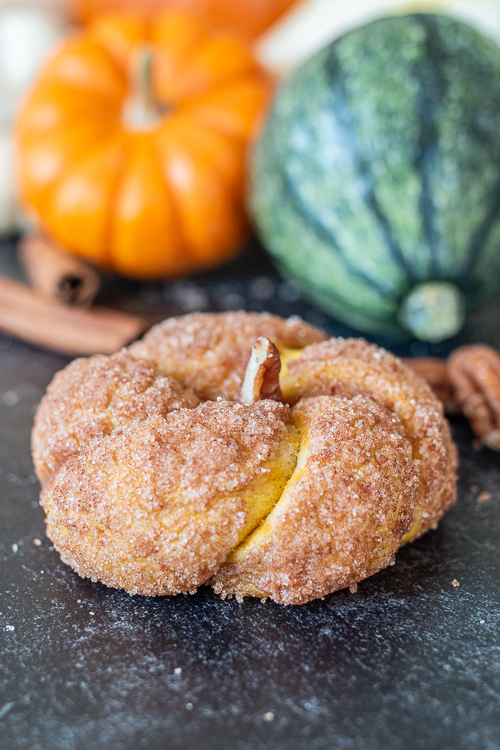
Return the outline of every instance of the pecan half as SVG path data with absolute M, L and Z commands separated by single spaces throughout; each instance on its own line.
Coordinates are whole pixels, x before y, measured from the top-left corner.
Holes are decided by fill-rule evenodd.
M 500 450 L 500 355 L 491 347 L 481 344 L 460 347 L 448 358 L 448 376 L 454 392 L 455 399 L 469 420 L 474 431 L 483 444 L 495 450 Z
M 455 414 L 459 412 L 459 408 L 454 399 L 453 390 L 449 378 L 447 364 L 445 359 L 434 357 L 419 357 L 415 358 L 405 358 L 404 361 L 413 371 L 425 380 L 432 389 L 436 395 L 443 403 L 447 414 Z
M 250 405 L 261 399 L 268 399 L 282 401 L 282 397 L 279 379 L 281 364 L 280 355 L 276 345 L 265 337 L 260 337 L 253 346 L 246 370 L 241 392 L 241 400 L 243 404 Z

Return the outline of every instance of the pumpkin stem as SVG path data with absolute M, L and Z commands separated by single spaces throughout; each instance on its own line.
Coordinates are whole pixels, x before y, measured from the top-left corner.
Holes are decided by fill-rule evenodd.
M 416 285 L 403 301 L 398 316 L 400 324 L 418 339 L 431 342 L 438 342 L 456 335 L 461 329 L 465 320 L 465 300 L 459 289 L 453 283 L 440 281 L 432 281 Z
M 153 89 L 152 76 L 153 53 L 150 44 L 144 43 L 139 46 L 132 55 L 131 76 L 132 95 L 125 101 L 123 116 L 126 127 L 131 130 L 151 130 L 157 125 L 161 117 L 160 107 L 155 97 Z

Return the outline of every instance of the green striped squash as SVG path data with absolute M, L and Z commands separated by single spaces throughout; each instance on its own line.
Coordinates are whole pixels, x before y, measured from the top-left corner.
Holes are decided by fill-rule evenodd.
M 285 275 L 293 279 L 315 303 L 355 328 L 369 332 L 399 333 L 406 331 L 424 340 L 438 341 L 456 334 L 463 324 L 465 308 L 482 302 L 500 283 L 500 51 L 497 46 L 463 23 L 441 15 L 414 14 L 381 19 L 351 32 L 318 53 L 288 79 L 278 93 L 262 135 L 254 150 L 251 171 L 250 208 L 264 243 Z

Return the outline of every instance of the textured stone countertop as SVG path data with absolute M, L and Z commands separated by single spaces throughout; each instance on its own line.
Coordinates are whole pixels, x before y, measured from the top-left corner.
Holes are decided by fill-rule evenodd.
M 267 601 L 222 601 L 204 587 L 196 595 L 154 599 L 135 597 L 80 578 L 62 563 L 47 538 L 28 446 L 34 410 L 52 376 L 69 360 L 0 336 L 0 748 L 36 750 L 220 750 L 414 750 L 479 750 L 500 748 L 500 454 L 472 449 L 472 434 L 463 419 L 451 423 L 461 457 L 459 501 L 434 532 L 399 551 L 396 565 L 361 583 L 356 594 L 343 591 L 307 605 L 286 608 Z M 160 317 L 201 309 L 266 309 L 282 315 L 298 314 L 336 334 L 348 332 L 302 300 L 293 286 L 280 280 L 260 251 L 252 250 L 225 271 L 174 284 L 143 285 L 108 280 L 101 301 Z M 460 340 L 428 351 L 440 354 L 464 341 L 485 341 L 500 348 L 500 299 L 471 316 Z M 0 272 L 18 275 L 11 242 L 0 245 Z M 425 354 L 425 346 L 382 342 L 400 354 Z M 488 502 L 477 501 L 481 491 L 492 495 Z

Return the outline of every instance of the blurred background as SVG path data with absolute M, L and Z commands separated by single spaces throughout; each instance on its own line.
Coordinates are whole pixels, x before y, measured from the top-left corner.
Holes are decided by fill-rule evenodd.
M 279 93 L 326 46 L 343 35 L 386 16 L 403 18 L 406 13 L 436 13 L 465 23 L 495 44 L 500 43 L 500 4 L 495 0 L 401 2 L 396 0 L 244 0 L 236 3 L 225 0 L 0 0 L 0 272 L 25 286 L 1 286 L 0 295 L 8 311 L 0 317 L 0 330 L 68 355 L 114 349 L 160 318 L 193 310 L 266 309 L 283 314 L 299 313 L 333 333 L 360 332 L 403 353 L 443 353 L 463 340 L 486 340 L 498 346 L 496 304 L 487 301 L 500 279 L 498 207 L 490 204 L 495 191 L 499 94 L 495 53 L 467 41 L 470 57 L 459 64 L 475 69 L 466 81 L 460 66 L 444 75 L 462 81 L 445 106 L 462 106 L 451 126 L 458 151 L 450 158 L 435 138 L 444 163 L 432 166 L 431 146 L 427 147 L 429 169 L 443 173 L 426 198 L 438 220 L 444 202 L 459 220 L 449 234 L 445 216 L 442 235 L 435 241 L 424 216 L 422 235 L 411 248 L 398 221 L 414 226 L 416 206 L 401 208 L 399 196 L 411 197 L 414 174 L 400 180 L 381 134 L 389 122 L 409 131 L 422 107 L 440 109 L 436 73 L 443 60 L 437 48 L 418 51 L 402 26 L 399 49 L 382 40 L 379 52 L 359 40 L 359 60 L 367 56 L 381 72 L 398 69 L 398 54 L 423 54 L 420 65 L 428 68 L 428 102 L 416 99 L 384 114 L 384 90 L 363 79 L 353 60 L 344 63 L 348 82 L 352 79 L 351 106 L 357 89 L 365 87 L 358 109 L 375 107 L 369 157 L 377 174 L 375 192 L 398 243 L 408 258 L 390 262 L 375 229 L 362 230 L 359 176 L 341 170 L 342 155 L 335 161 L 327 142 L 316 142 L 314 156 L 300 145 L 283 154 L 268 133 L 281 131 L 290 143 L 299 143 L 304 113 L 280 115 Z M 295 187 L 328 234 L 327 243 L 300 236 L 292 218 L 284 222 L 288 199 L 271 186 L 276 175 L 260 161 L 293 174 L 295 157 L 305 165 Z M 103 319 L 94 317 L 104 305 L 136 317 L 118 319 L 109 339 L 79 343 Z M 416 250 L 424 257 L 434 242 L 442 267 L 409 270 Z M 470 123 L 462 112 L 478 108 L 466 99 L 477 75 L 485 108 Z M 344 197 L 328 193 L 329 206 L 309 196 L 334 182 L 338 174 Z M 62 312 L 68 310 L 68 330 L 56 330 L 51 317 Z M 469 263 L 473 242 L 484 244 L 481 263 Z M 458 195 L 470 181 L 478 186 L 466 206 Z M 311 176 L 315 158 L 325 163 L 324 182 Z M 394 302 L 376 298 L 378 287 L 387 283 Z M 453 248 L 458 232 L 471 238 L 463 249 Z M 458 155 L 462 135 L 480 129 Z M 397 158 L 416 146 L 400 143 L 394 153 Z M 299 90 L 293 106 L 299 111 L 303 97 Z

